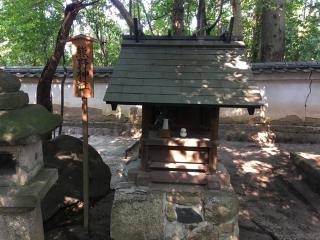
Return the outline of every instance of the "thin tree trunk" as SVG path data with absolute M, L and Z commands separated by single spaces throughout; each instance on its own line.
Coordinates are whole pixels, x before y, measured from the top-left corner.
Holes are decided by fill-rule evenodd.
M 206 34 L 207 21 L 206 18 L 206 5 L 205 0 L 199 0 L 197 16 L 197 31 L 198 35 L 203 36 L 207 35 Z
M 262 15 L 261 41 L 261 62 L 283 61 L 284 57 L 285 43 L 285 16 L 284 9 L 285 5 L 284 0 L 273 0 L 271 4 L 269 4 L 263 8 Z
M 131 16 L 130 12 L 128 12 L 122 3 L 118 0 L 111 0 L 112 4 L 117 8 L 121 15 L 125 20 L 131 32 L 132 31 L 133 33 L 134 29 L 134 22 Z
M 61 81 L 61 97 L 60 110 L 60 114 L 63 120 L 64 114 L 64 87 L 67 76 L 67 70 L 66 63 L 65 54 L 63 51 L 63 57 L 62 55 L 63 63 L 64 75 L 62 80 Z M 62 133 L 62 122 L 61 125 L 59 127 L 59 135 L 63 134 Z
M 219 8 L 218 16 L 217 16 L 215 21 L 206 29 L 206 34 L 209 35 L 210 35 L 211 31 L 215 28 L 220 21 L 222 16 L 223 10 L 223 4 L 224 4 L 222 0 L 217 0 L 216 3 L 216 8 L 220 7 Z
M 261 59 L 260 53 L 261 45 L 261 12 L 256 9 L 255 11 L 254 20 L 253 37 L 252 41 L 251 54 L 251 61 L 254 62 L 259 62 Z
M 183 36 L 184 34 L 184 0 L 174 0 L 172 10 L 171 21 L 172 19 L 172 25 L 173 35 L 176 36 Z
M 238 40 L 242 40 L 243 38 L 243 29 L 241 17 L 242 17 L 241 8 L 241 4 L 240 0 L 232 0 L 232 5 L 234 21 L 233 31 L 232 35 L 234 39 Z
M 90 3 L 84 3 L 84 1 L 77 1 L 66 6 L 64 14 L 64 18 L 61 24 L 57 37 L 55 49 L 53 54 L 47 62 L 42 72 L 38 83 L 37 90 L 37 103 L 43 105 L 48 111 L 52 112 L 51 84 L 55 72 L 61 58 L 63 54 L 64 50 L 69 34 L 72 25 L 79 11 L 87 6 L 94 4 L 99 1 L 94 1 Z
M 141 5 L 144 13 L 146 17 L 149 28 L 152 35 L 154 35 L 151 21 L 149 16 L 143 3 L 141 0 L 139 0 L 139 2 Z

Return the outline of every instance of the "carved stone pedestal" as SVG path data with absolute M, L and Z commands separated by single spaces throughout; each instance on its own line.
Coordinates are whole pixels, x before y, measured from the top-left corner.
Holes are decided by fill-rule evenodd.
M 224 176 L 224 181 L 216 180 L 222 178 L 210 179 L 210 181 L 215 182 L 214 187 L 218 185 L 220 189 L 216 190 L 208 189 L 208 186 L 173 184 L 157 184 L 148 182 L 147 174 L 129 166 L 128 175 L 131 180 L 122 182 L 116 191 L 112 210 L 111 223 L 111 235 L 112 239 L 117 240 L 126 239 L 129 235 L 131 240 L 140 240 L 144 239 L 149 240 L 155 239 L 178 240 L 193 240 L 197 239 L 202 240 L 208 239 L 213 240 L 237 240 L 239 235 L 238 221 L 239 201 L 230 184 L 229 175 L 223 165 L 218 164 L 220 174 Z M 133 177 L 137 182 L 131 181 Z M 138 185 L 139 183 L 145 186 Z
M 58 178 L 58 173 L 56 169 L 42 169 L 32 180 L 23 186 L 7 187 L 0 187 L 0 239 L 7 240 L 43 240 L 44 238 L 42 217 L 40 204 L 42 199 Z

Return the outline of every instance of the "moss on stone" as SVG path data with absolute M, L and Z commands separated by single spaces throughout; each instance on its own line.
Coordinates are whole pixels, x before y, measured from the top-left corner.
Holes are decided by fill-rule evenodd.
M 24 107 L 25 106 L 29 103 L 29 99 L 28 94 L 25 93 L 21 91 L 17 91 L 19 92 L 1 93 L 0 94 L 0 110 L 12 110 Z
M 30 137 L 35 136 L 40 136 L 47 133 L 58 126 L 62 121 L 61 116 L 52 114 L 46 110 L 43 106 L 39 105 L 29 105 L 25 107 L 20 109 L 8 111 L 0 111 L 0 142 L 3 142 L 11 144 L 22 141 Z
M 5 72 L 1 72 L 0 70 L 0 93 L 7 92 L 15 92 L 20 90 L 21 84 L 19 80 L 15 75 L 9 74 Z

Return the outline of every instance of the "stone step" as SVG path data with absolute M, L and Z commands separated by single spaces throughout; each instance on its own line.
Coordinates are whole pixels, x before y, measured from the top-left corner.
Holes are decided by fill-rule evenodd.
M 206 172 L 208 169 L 207 165 L 203 164 L 182 163 L 173 163 L 157 162 L 153 162 L 150 164 L 150 168 L 153 169 L 173 170 L 180 171 L 191 171 L 202 172 Z
M 151 181 L 153 182 L 166 183 L 184 183 L 199 184 L 203 184 L 203 185 L 207 184 L 207 175 L 206 173 L 198 172 L 190 172 L 172 171 L 168 171 L 154 170 L 150 172 Z

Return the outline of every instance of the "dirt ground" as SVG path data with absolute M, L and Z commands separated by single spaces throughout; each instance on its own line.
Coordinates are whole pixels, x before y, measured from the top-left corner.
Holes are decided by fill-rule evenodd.
M 315 240 L 320 239 L 320 196 L 311 191 L 301 178 L 292 163 L 289 157 L 289 151 L 306 151 L 315 153 L 320 151 L 320 146 L 315 144 L 279 144 L 262 147 L 252 143 L 236 142 L 228 142 L 224 141 L 220 143 L 219 152 L 219 159 L 227 168 L 231 176 L 231 180 L 234 188 L 239 197 L 241 203 L 241 207 L 239 220 L 240 230 L 240 240 L 265 240 L 269 239 L 294 240 Z
M 320 240 L 320 196 L 311 191 L 295 168 L 289 157 L 289 151 L 300 151 L 314 153 L 320 153 L 320 144 L 278 144 L 261 147 L 257 144 L 246 142 L 237 142 L 221 141 L 218 152 L 220 161 L 226 166 L 231 176 L 231 181 L 234 188 L 239 197 L 241 205 L 239 220 L 240 232 L 240 240 Z M 108 164 L 114 177 L 112 185 L 115 186 L 121 175 L 121 172 L 125 163 L 128 159 L 124 158 L 125 149 L 129 147 L 137 140 L 129 137 L 109 136 L 110 137 L 96 135 L 90 137 L 89 143 L 100 153 L 106 164 Z M 102 208 L 107 208 L 111 207 L 112 197 L 107 197 Z M 108 219 L 104 224 L 110 223 Z

